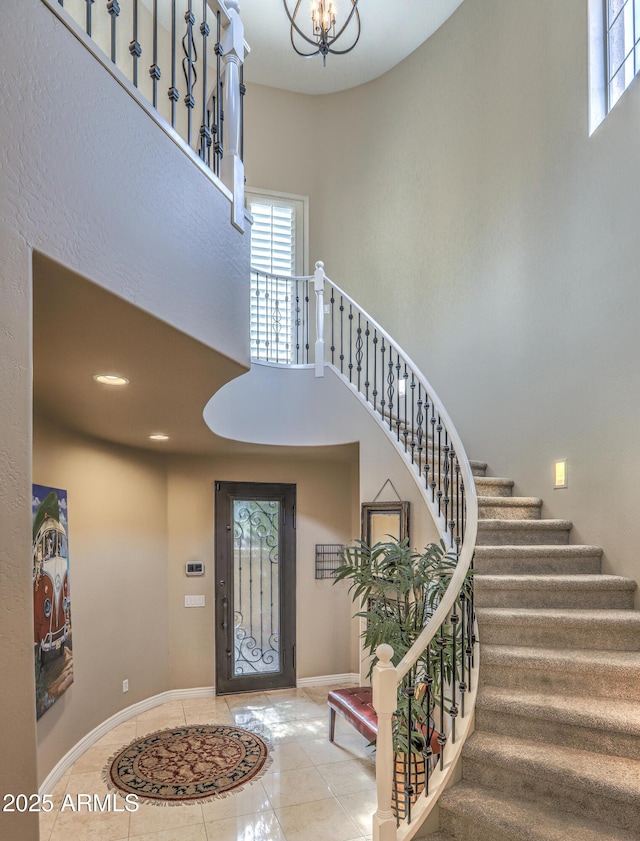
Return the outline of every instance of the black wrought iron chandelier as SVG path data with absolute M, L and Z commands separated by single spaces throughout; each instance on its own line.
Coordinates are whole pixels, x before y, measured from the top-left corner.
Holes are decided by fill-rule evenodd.
M 289 8 L 288 0 L 282 0 L 291 25 L 290 30 L 291 44 L 296 53 L 304 57 L 310 57 L 320 54 L 323 58 L 323 65 L 326 66 L 326 58 L 329 53 L 340 55 L 350 52 L 356 45 L 360 36 L 361 27 L 357 0 L 341 0 L 345 6 L 349 2 L 351 7 L 345 20 L 336 24 L 336 2 L 332 0 L 311 0 L 309 9 L 309 0 L 304 0 L 303 14 L 299 14 L 303 0 L 298 0 L 292 13 Z M 348 46 L 338 49 L 334 45 L 349 28 L 352 43 Z M 302 19 L 308 9 L 310 12 L 306 25 Z

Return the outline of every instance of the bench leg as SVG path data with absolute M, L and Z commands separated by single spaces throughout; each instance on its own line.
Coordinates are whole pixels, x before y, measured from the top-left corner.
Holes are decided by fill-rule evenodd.
M 335 721 L 336 711 L 331 707 L 329 707 L 329 719 L 328 723 L 329 727 L 328 726 L 329 732 L 329 741 L 332 742 L 334 741 L 335 729 Z

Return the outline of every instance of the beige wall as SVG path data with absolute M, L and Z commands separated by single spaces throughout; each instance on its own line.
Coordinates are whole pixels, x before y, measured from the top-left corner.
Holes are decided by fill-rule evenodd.
M 74 683 L 38 722 L 39 774 L 42 781 L 57 761 L 93 728 L 123 708 L 167 689 L 169 669 L 167 562 L 167 516 L 166 469 L 164 457 L 79 436 L 38 417 L 34 424 L 33 479 L 36 483 L 64 489 L 68 492 Z M 122 693 L 122 680 L 129 679 L 129 693 Z
M 214 662 L 214 481 L 245 481 L 294 483 L 297 487 L 297 678 L 353 672 L 356 665 L 351 599 L 344 584 L 333 586 L 331 581 L 316 581 L 314 577 L 315 543 L 347 543 L 358 535 L 358 480 L 355 453 L 346 462 L 283 456 L 275 448 L 272 456 L 257 455 L 219 458 L 172 458 L 169 467 L 169 561 L 171 668 L 170 684 L 173 689 L 215 685 Z M 204 578 L 186 578 L 184 564 L 190 560 L 203 560 L 206 570 Z M 205 594 L 206 609 L 184 609 L 185 594 Z
M 544 514 L 574 520 L 573 541 L 603 545 L 606 569 L 638 577 L 635 543 L 640 539 L 637 480 L 640 464 L 637 430 L 640 425 L 639 308 L 636 207 L 640 183 L 640 87 L 637 80 L 592 137 L 588 137 L 587 10 L 585 0 L 466 0 L 437 33 L 402 64 L 373 83 L 340 94 L 306 98 L 254 86 L 247 100 L 247 167 L 252 183 L 310 195 L 311 260 L 324 259 L 328 274 L 348 291 L 396 337 L 429 377 L 461 433 L 470 457 L 489 461 L 491 474 L 513 476 L 517 492 L 544 498 Z M 552 491 L 552 460 L 565 457 L 569 460 L 569 489 Z

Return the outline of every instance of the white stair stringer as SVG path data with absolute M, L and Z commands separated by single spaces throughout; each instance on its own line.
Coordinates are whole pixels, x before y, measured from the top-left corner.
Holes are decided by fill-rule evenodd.
M 462 780 L 443 794 L 439 801 L 441 831 L 430 837 L 437 841 L 626 841 L 640 838 L 640 613 L 632 608 L 636 583 L 627 578 L 600 574 L 601 548 L 570 544 L 570 522 L 523 517 L 520 512 L 534 509 L 531 498 L 504 504 L 514 485 L 509 480 L 478 477 L 479 525 L 475 559 L 477 616 L 480 639 L 480 683 L 476 703 L 475 730 L 462 751 Z

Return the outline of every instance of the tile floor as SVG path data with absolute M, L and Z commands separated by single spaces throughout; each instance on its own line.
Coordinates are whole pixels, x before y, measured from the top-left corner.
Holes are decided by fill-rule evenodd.
M 82 755 L 52 791 L 56 809 L 41 818 L 40 841 L 231 841 L 353 841 L 365 841 L 371 838 L 371 816 L 375 808 L 375 775 L 373 753 L 364 739 L 338 716 L 335 743 L 328 742 L 326 697 L 329 686 L 171 702 L 154 708 L 112 730 Z M 170 807 L 140 805 L 138 812 L 109 812 L 101 813 L 59 811 L 64 794 L 105 794 L 107 790 L 101 775 L 109 757 L 135 738 L 158 729 L 192 723 L 230 723 L 249 729 L 268 738 L 273 748 L 271 765 L 265 775 L 238 792 L 206 804 Z

